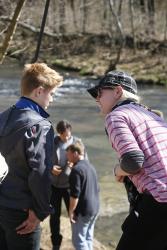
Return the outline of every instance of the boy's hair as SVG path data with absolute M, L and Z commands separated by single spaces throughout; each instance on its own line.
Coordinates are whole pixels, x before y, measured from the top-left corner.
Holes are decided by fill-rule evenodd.
M 78 140 L 79 141 L 77 141 L 74 143 L 68 146 L 66 150 L 67 152 L 69 150 L 74 153 L 74 152 L 78 152 L 79 155 L 84 155 L 84 150 L 85 152 L 84 146 L 82 142 Z
M 21 95 L 29 95 L 32 91 L 40 86 L 41 86 L 45 89 L 51 89 L 57 86 L 57 87 L 61 85 L 62 83 L 63 78 L 54 70 L 49 67 L 44 63 L 35 63 L 31 64 L 26 64 L 24 68 L 23 75 L 21 81 Z
M 62 120 L 58 122 L 56 127 L 57 133 L 61 134 L 65 132 L 67 129 L 71 131 L 72 129 L 72 127 L 70 123 L 68 123 L 70 122 L 66 120 Z

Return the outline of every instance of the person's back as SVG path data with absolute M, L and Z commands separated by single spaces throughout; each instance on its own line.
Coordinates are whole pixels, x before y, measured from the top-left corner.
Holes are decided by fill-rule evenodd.
M 84 159 L 84 147 L 79 141 L 74 144 L 70 145 L 67 149 L 67 157 L 69 162 L 73 163 L 72 169 L 69 180 L 70 184 L 70 200 L 69 215 L 72 227 L 72 240 L 74 247 L 78 250 L 86 249 L 93 250 L 93 241 L 94 227 L 96 219 L 98 214 L 99 208 L 99 187 L 96 173 L 95 169 L 88 161 Z
M 18 100 L 14 106 L 0 114 L 0 151 L 5 158 L 8 164 L 9 170 L 8 174 L 2 182 L 0 192 L 0 226 L 4 234 L 8 250 L 38 250 L 40 241 L 40 228 L 39 223 L 49 215 L 51 211 L 50 204 L 51 185 L 50 178 L 51 169 L 53 165 L 54 143 L 54 132 L 50 122 L 46 120 L 49 116 L 46 110 L 49 105 L 53 100 L 53 95 L 57 87 L 61 84 L 62 78 L 58 73 L 51 69 L 45 64 L 35 63 L 26 65 L 21 82 L 21 91 L 22 97 Z
M 77 195 L 76 190 L 81 189 L 78 204 L 75 210 L 75 214 L 77 215 L 81 214 L 82 216 L 91 215 L 89 216 L 94 215 L 98 213 L 99 209 L 99 187 L 98 185 L 96 172 L 94 167 L 88 161 L 83 159 L 78 162 L 77 163 L 72 169 L 70 176 L 70 193 L 74 195 Z M 80 182 L 81 186 L 79 187 L 75 181 L 78 174 L 80 177 Z

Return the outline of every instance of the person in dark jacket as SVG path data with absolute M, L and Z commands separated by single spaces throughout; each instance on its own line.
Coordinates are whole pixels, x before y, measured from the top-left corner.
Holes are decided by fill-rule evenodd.
M 94 227 L 96 219 L 98 214 L 99 208 L 99 188 L 96 171 L 94 167 L 88 161 L 84 159 L 84 147 L 79 141 L 74 144 L 70 145 L 67 149 L 67 157 L 69 161 L 73 163 L 72 170 L 69 178 L 70 186 L 70 198 L 69 217 L 71 222 L 72 228 L 72 241 L 74 246 L 76 250 L 93 250 L 93 241 Z
M 8 250 L 39 250 L 40 246 L 40 221 L 42 221 L 50 214 L 51 210 L 50 204 L 51 186 L 50 172 L 53 166 L 54 154 L 54 132 L 51 124 L 47 119 L 49 116 L 46 110 L 49 105 L 53 100 L 53 96 L 57 87 L 61 85 L 62 81 L 62 77 L 56 72 L 43 63 L 34 63 L 25 66 L 21 82 L 21 93 L 22 97 L 16 102 L 16 104 L 0 114 L 0 151 L 5 158 L 9 168 L 9 172 L 3 181 L 0 188 L 0 226 L 5 236 Z M 4 244 L 1 240 L 0 245 Z
M 59 250 L 61 245 L 62 239 L 63 237 L 60 232 L 60 221 L 61 211 L 62 199 L 64 200 L 67 211 L 68 213 L 69 207 L 69 201 L 70 197 L 69 188 L 69 177 L 71 170 L 71 166 L 68 162 L 66 154 L 66 148 L 77 141 L 81 141 L 81 139 L 77 138 L 78 137 L 72 135 L 72 127 L 69 121 L 65 120 L 62 120 L 58 122 L 56 126 L 56 130 L 58 135 L 56 135 L 54 140 L 55 146 L 56 156 L 55 164 L 52 171 L 52 190 L 51 203 L 54 209 L 54 214 L 53 212 L 50 216 L 50 221 L 51 239 L 53 247 L 53 250 Z M 87 155 L 85 151 L 85 156 L 87 159 Z

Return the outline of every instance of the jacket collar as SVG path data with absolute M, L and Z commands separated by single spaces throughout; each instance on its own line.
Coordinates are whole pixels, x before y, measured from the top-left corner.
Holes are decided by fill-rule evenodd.
M 43 118 L 48 118 L 49 116 L 49 115 L 44 109 L 31 99 L 28 98 L 23 96 L 23 97 L 20 98 L 15 105 L 17 107 L 15 108 L 22 109 L 29 108 L 35 111 L 40 114 Z

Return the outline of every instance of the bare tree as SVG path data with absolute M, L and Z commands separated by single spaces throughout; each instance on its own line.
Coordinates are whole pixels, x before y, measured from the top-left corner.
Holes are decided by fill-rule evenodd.
M 152 36 L 153 35 L 154 37 L 155 33 L 155 5 L 154 0 L 147 0 L 148 17 L 148 34 Z
M 115 60 L 116 61 L 110 61 L 109 67 L 108 67 L 107 71 L 109 71 L 115 69 L 117 64 L 119 63 L 122 50 L 124 42 L 124 37 L 122 29 L 122 26 L 117 14 L 114 8 L 114 4 L 113 0 L 109 0 L 110 8 L 110 9 L 115 21 L 117 29 L 119 33 L 119 47 L 117 51 L 117 56 Z
M 122 4 L 123 0 L 120 0 L 118 6 L 118 16 L 119 20 L 121 20 L 121 16 L 122 8 Z
M 66 5 L 65 4 L 65 0 L 59 0 L 59 33 L 64 34 L 66 30 L 65 25 L 66 21 L 65 23 L 65 9 Z
M 7 50 L 10 44 L 10 42 L 12 39 L 15 32 L 17 26 L 17 22 L 18 22 L 21 12 L 22 9 L 26 1 L 27 0 L 19 0 L 18 2 L 15 10 L 14 13 L 12 20 L 8 27 L 5 39 L 4 40 L 2 47 L 0 49 L 0 64 L 2 64 L 4 59 L 7 52 Z
M 103 0 L 103 16 L 101 24 L 101 29 L 103 33 L 104 29 L 106 29 L 107 24 L 108 22 L 107 21 L 107 17 L 108 3 L 106 0 Z
M 81 0 L 81 8 L 80 6 L 81 10 L 82 15 L 81 13 L 82 17 L 82 29 L 81 27 L 82 33 L 84 33 L 86 32 L 86 27 L 87 13 L 87 5 L 86 7 L 87 3 L 87 0 Z
M 131 27 L 133 39 L 133 49 L 135 55 L 136 53 L 136 38 L 134 24 L 134 0 L 129 0 L 129 4 L 130 18 Z
M 140 8 L 142 13 L 145 13 L 145 0 L 141 0 L 139 1 L 140 3 Z
M 165 24 L 164 37 L 164 41 L 166 41 L 167 39 L 167 1 L 166 3 L 166 7 L 165 20 Z
M 70 4 L 73 16 L 73 22 L 76 33 L 78 31 L 77 18 L 76 17 L 75 4 L 75 0 L 70 0 Z

